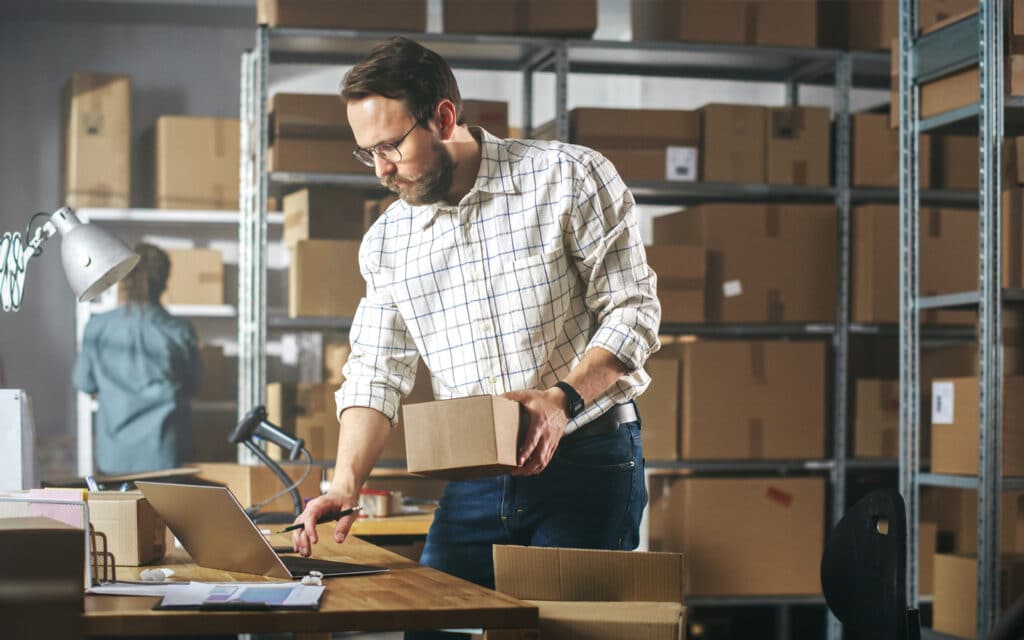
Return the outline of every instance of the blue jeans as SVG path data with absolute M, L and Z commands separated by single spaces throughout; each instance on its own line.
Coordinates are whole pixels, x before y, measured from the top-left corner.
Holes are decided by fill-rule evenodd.
M 494 588 L 492 545 L 499 544 L 630 550 L 638 545 L 639 525 L 647 499 L 639 422 L 620 425 L 614 432 L 590 436 L 584 433 L 561 442 L 547 468 L 536 476 L 503 476 L 449 483 L 442 497 L 429 532 L 421 560 L 423 564 L 489 588 Z M 406 638 L 425 638 L 434 636 L 407 634 Z

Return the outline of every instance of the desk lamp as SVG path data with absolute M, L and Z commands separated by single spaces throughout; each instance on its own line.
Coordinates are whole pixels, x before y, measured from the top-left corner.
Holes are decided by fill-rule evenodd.
M 91 300 L 127 275 L 140 258 L 113 235 L 98 227 L 81 223 L 70 208 L 63 207 L 51 214 L 37 213 L 30 219 L 23 239 L 20 233 L 5 233 L 0 240 L 0 304 L 5 312 L 19 310 L 23 299 L 26 268 L 32 258 L 42 253 L 41 244 L 58 234 L 63 236 L 61 251 L 65 275 L 79 303 Z M 22 489 L 34 486 L 33 442 L 34 432 L 30 399 L 23 390 L 0 390 L 0 424 L 10 428 L 0 429 L 0 466 L 5 470 L 0 476 L 0 489 Z M 37 219 L 48 216 L 48 220 L 33 227 Z
M 229 441 L 234 444 L 242 444 L 272 471 L 285 486 L 284 490 L 246 509 L 246 513 L 256 522 L 265 523 L 290 523 L 304 511 L 301 496 L 297 488 L 309 474 L 312 463 L 311 454 L 305 449 L 303 439 L 294 437 L 282 431 L 275 425 L 268 421 L 265 406 L 259 405 L 254 408 L 242 419 L 229 436 Z M 294 482 L 277 463 L 267 455 L 258 444 L 262 440 L 275 444 L 285 451 L 289 460 L 295 461 L 302 453 L 307 457 L 307 466 L 301 478 Z M 258 514 L 260 509 L 285 493 L 290 493 L 293 504 L 294 513 L 268 513 Z

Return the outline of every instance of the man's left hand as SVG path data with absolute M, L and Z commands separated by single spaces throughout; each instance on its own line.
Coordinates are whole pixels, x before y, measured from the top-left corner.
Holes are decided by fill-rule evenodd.
M 562 436 L 568 420 L 564 410 L 565 398 L 563 392 L 556 387 L 545 391 L 531 390 L 515 391 L 505 393 L 501 396 L 519 402 L 528 420 L 525 432 L 520 439 L 520 444 L 517 458 L 518 468 L 512 471 L 512 475 L 536 475 L 543 471 L 550 462 Z

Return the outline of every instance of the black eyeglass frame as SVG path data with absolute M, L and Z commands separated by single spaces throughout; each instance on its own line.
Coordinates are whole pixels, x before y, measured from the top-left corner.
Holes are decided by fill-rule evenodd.
M 386 161 L 393 163 L 399 163 L 402 159 L 402 155 L 399 147 L 413 130 L 420 126 L 420 122 L 416 121 L 410 129 L 393 143 L 380 143 L 369 148 L 358 147 L 352 151 L 354 157 L 368 167 L 373 168 L 375 165 L 374 156 L 380 157 Z M 392 153 L 392 157 L 388 156 Z M 397 157 L 393 156 L 397 153 Z

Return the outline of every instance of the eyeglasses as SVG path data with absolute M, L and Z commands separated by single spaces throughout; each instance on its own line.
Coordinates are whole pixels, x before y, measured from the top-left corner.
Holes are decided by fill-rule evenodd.
M 406 133 L 393 143 L 381 143 L 371 147 L 366 148 L 358 147 L 353 151 L 353 155 L 360 161 L 367 166 L 373 168 L 375 155 L 391 163 L 397 163 L 403 159 L 399 147 L 407 137 L 420 123 L 416 122 Z

